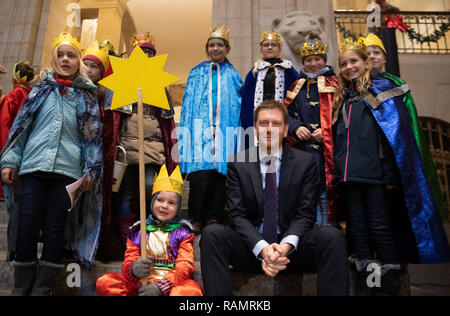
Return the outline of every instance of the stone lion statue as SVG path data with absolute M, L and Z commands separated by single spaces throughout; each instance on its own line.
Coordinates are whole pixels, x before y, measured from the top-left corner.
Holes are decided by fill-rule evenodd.
M 318 16 L 306 11 L 294 11 L 281 18 L 276 18 L 272 23 L 272 30 L 278 32 L 284 40 L 284 45 L 281 57 L 292 61 L 296 69 L 299 71 L 303 68 L 299 52 L 305 41 L 313 40 L 317 38 L 326 43 L 327 38 L 325 31 L 325 20 L 322 16 Z

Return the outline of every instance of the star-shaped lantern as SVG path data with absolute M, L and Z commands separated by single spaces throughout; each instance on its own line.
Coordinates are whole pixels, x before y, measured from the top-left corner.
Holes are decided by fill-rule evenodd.
M 164 71 L 163 69 L 167 59 L 168 55 L 163 55 L 150 58 L 144 53 L 140 47 L 136 47 L 130 57 L 126 59 L 110 56 L 110 60 L 114 73 L 98 82 L 115 93 L 114 94 L 111 109 L 116 109 L 134 103 L 138 101 L 138 89 L 142 89 L 143 93 L 143 103 L 157 107 L 169 110 L 170 108 L 164 88 L 178 81 L 178 78 Z

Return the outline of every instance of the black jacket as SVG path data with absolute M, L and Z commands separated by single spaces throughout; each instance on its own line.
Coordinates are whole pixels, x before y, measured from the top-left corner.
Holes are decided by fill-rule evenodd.
M 367 105 L 358 92 L 349 87 L 344 94 L 344 104 L 339 108 L 338 119 L 335 124 L 333 134 L 335 139 L 334 148 L 336 180 L 339 182 L 355 182 L 359 183 L 400 185 L 400 178 L 393 152 L 384 134 Z M 357 84 L 353 81 L 353 86 Z M 373 76 L 378 75 L 374 72 Z
M 319 180 L 313 155 L 290 147 L 284 147 L 281 163 L 278 193 L 278 224 L 282 238 L 291 235 L 303 236 L 313 227 L 316 217 L 316 207 L 320 189 Z M 241 236 L 250 250 L 263 238 L 257 231 L 264 216 L 264 201 L 262 179 L 257 147 L 253 147 L 235 155 L 233 162 L 228 163 L 228 169 L 226 185 L 227 195 L 226 204 L 231 228 Z

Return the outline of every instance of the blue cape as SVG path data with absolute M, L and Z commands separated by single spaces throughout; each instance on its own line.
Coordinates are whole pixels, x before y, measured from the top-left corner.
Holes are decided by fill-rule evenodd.
M 369 90 L 371 95 L 365 96 L 365 101 L 388 140 L 394 153 L 397 165 L 401 175 L 405 200 L 411 225 L 415 237 L 420 262 L 426 264 L 440 263 L 450 261 L 450 249 L 443 226 L 425 175 L 424 168 L 411 126 L 411 119 L 402 100 L 404 95 L 393 83 L 383 78 L 372 80 Z
M 218 141 L 219 145 L 216 149 L 217 164 L 211 153 L 212 145 L 210 111 L 210 87 L 211 61 L 206 61 L 193 68 L 188 78 L 184 94 L 178 133 L 179 157 L 180 172 L 187 174 L 201 170 L 209 170 L 216 169 L 220 173 L 226 175 L 228 157 L 236 152 L 238 146 L 237 137 L 241 104 L 241 98 L 239 92 L 242 86 L 241 76 L 229 62 L 219 63 L 220 73 L 220 79 L 217 112 L 216 122 L 218 122 L 217 128 L 223 137 Z

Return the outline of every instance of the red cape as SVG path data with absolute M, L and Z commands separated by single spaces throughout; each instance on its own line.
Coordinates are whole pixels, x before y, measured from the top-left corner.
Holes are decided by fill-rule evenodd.
M 14 122 L 16 116 L 26 99 L 28 95 L 31 90 L 31 87 L 26 85 L 20 84 L 14 84 L 13 90 L 6 95 L 0 102 L 0 150 L 2 150 L 5 145 L 11 128 Z M 4 199 L 4 194 L 0 185 L 0 199 Z
M 328 220 L 332 223 L 337 223 L 338 219 L 337 212 L 337 194 L 333 186 L 334 178 L 334 163 L 332 126 L 333 110 L 333 103 L 334 93 L 338 86 L 338 80 L 336 76 L 318 76 L 318 84 L 320 108 L 322 139 L 324 147 L 325 176 L 326 180 L 326 188 L 328 204 Z M 298 80 L 292 84 L 288 91 L 285 101 L 285 104 L 288 108 L 293 102 L 297 96 L 304 82 Z M 299 141 L 292 136 L 288 136 L 288 145 L 293 146 Z

